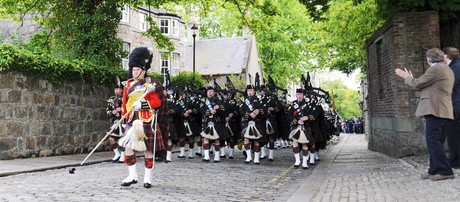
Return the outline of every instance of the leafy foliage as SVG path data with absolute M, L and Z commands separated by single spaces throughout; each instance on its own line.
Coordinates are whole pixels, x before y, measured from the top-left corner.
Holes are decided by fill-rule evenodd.
M 117 75 L 121 78 L 126 78 L 127 72 L 120 68 L 111 68 L 104 66 L 99 66 L 88 62 L 76 60 L 68 61 L 70 60 L 61 59 L 53 57 L 49 54 L 43 53 L 35 53 L 13 45 L 11 44 L 4 43 L 0 45 L 0 72 L 13 72 L 11 71 L 19 72 L 25 75 L 47 80 L 54 84 L 59 84 L 68 81 L 81 81 L 92 84 L 104 84 L 113 83 L 115 75 Z
M 314 32 L 317 33 L 314 41 L 310 43 L 308 49 L 312 52 L 321 54 L 315 54 L 318 65 L 329 67 L 333 69 L 341 71 L 348 74 L 356 69 L 360 69 L 365 72 L 367 71 L 366 55 L 365 40 L 371 36 L 384 22 L 384 21 L 376 17 L 377 9 L 374 0 L 363 1 L 360 3 L 356 3 L 350 0 L 335 0 L 331 5 L 329 9 L 324 16 L 326 20 L 315 23 Z
M 169 56 L 174 49 L 174 45 L 171 41 L 170 38 L 161 33 L 161 31 L 154 19 L 149 16 L 148 15 L 147 20 L 147 21 L 150 25 L 146 32 L 143 33 L 144 36 L 147 36 L 153 39 L 157 44 L 157 48 L 160 49 L 165 49 L 169 51 L 161 55 Z
M 361 110 L 359 106 L 360 95 L 356 90 L 352 89 L 346 87 L 341 79 L 335 79 L 322 82 L 322 87 L 324 90 L 329 91 L 329 93 L 332 97 L 332 90 L 333 92 L 334 100 L 337 110 L 339 114 L 342 119 L 347 119 L 351 117 L 361 116 Z
M 440 19 L 445 20 L 453 19 L 458 17 L 458 13 L 460 10 L 460 0 L 432 0 L 428 1 L 424 0 L 376 0 L 376 4 L 378 5 L 378 15 L 385 19 L 389 19 L 394 13 L 399 12 L 403 12 L 410 11 L 414 12 L 421 11 L 426 11 L 435 10 L 439 11 Z
M 206 82 L 199 74 L 194 74 L 191 72 L 179 72 L 176 76 L 172 76 L 171 79 L 171 83 L 172 85 L 180 88 L 183 89 L 187 87 L 189 88 L 193 84 L 194 87 L 196 88 L 204 86 Z

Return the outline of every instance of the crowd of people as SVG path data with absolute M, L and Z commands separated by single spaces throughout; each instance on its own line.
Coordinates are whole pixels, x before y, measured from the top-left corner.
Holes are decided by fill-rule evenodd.
M 120 127 L 111 135 L 110 144 L 114 152 L 113 162 L 124 162 L 128 167 L 129 175 L 122 181 L 121 186 L 129 186 L 138 182 L 138 176 L 136 166 L 136 151 L 144 152 L 145 156 L 144 161 L 145 168 L 144 181 L 144 188 L 151 188 L 151 173 L 155 161 L 163 161 L 167 163 L 173 161 L 172 154 L 172 149 L 175 144 L 180 148 L 177 158 L 192 158 L 201 157 L 203 162 L 210 162 L 213 154 L 212 162 L 217 163 L 223 158 L 233 159 L 235 152 L 235 148 L 243 150 L 246 157 L 244 163 L 260 164 L 260 159 L 266 158 L 270 161 L 274 161 L 276 157 L 274 153 L 275 146 L 285 147 L 292 146 L 295 167 L 306 169 L 320 160 L 318 152 L 326 147 L 328 141 L 333 136 L 338 136 L 340 128 L 336 127 L 338 118 L 330 112 L 324 112 L 322 104 L 329 104 L 329 94 L 321 89 L 312 87 L 308 80 L 302 76 L 301 88 L 296 90 L 296 99 L 289 103 L 286 99 L 286 90 L 279 89 L 270 79 L 267 85 L 261 85 L 257 73 L 254 81 L 243 90 L 235 89 L 228 76 L 223 90 L 214 79 L 214 84 L 206 87 L 198 88 L 190 86 L 185 89 L 180 89 L 171 85 L 169 81 L 165 81 L 163 85 L 147 74 L 153 56 L 147 47 L 138 47 L 129 55 L 129 79 L 124 82 L 117 82 L 115 89 L 115 95 L 109 98 L 108 102 L 107 113 L 114 127 Z M 188 143 L 188 155 L 184 151 Z
M 345 120 L 340 123 L 341 132 L 345 133 L 356 134 L 364 134 L 364 120 L 362 117 L 358 116 L 354 118 L 353 117 L 349 117 L 349 119 Z

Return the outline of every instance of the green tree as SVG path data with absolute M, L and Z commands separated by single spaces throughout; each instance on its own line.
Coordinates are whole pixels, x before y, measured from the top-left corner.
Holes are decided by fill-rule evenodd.
M 92 1 L 70 0 L 66 1 L 54 0 L 26 0 L 22 1 L 8 0 L 1 0 L 0 4 L 2 8 L 0 11 L 0 16 L 22 21 L 27 14 L 34 14 L 34 18 L 38 24 L 47 28 L 51 36 L 39 38 L 45 41 L 35 41 L 35 45 L 41 44 L 47 51 L 50 43 L 53 49 L 52 53 L 58 57 L 76 59 L 90 61 L 98 65 L 113 66 L 119 66 L 121 59 L 125 54 L 122 50 L 122 41 L 116 37 L 118 24 L 121 18 L 121 7 L 118 1 L 113 1 L 96 0 Z
M 312 32 L 316 34 L 313 42 L 309 44 L 308 50 L 314 54 L 319 67 L 328 67 L 332 69 L 338 70 L 348 74 L 357 69 L 361 69 L 365 73 L 367 69 L 365 40 L 369 38 L 374 32 L 377 29 L 382 25 L 384 21 L 377 17 L 377 9 L 374 0 L 369 0 L 356 3 L 351 0 L 335 0 L 330 2 L 330 6 L 323 16 L 324 20 L 315 22 L 314 27 Z
M 378 11 L 378 15 L 384 19 L 388 19 L 392 16 L 397 12 L 408 12 L 429 11 L 433 10 L 438 11 L 440 18 L 440 31 L 441 47 L 453 46 L 454 47 L 460 47 L 460 4 L 460 0 L 432 0 L 428 1 L 424 0 L 376 0 Z
M 352 89 L 346 87 L 342 79 L 335 79 L 333 80 L 329 80 L 321 82 L 321 88 L 329 92 L 330 95 L 334 94 L 334 98 L 331 97 L 331 101 L 333 99 L 337 110 L 341 118 L 344 119 L 351 117 L 361 116 L 361 110 L 359 106 L 360 94 L 356 90 Z

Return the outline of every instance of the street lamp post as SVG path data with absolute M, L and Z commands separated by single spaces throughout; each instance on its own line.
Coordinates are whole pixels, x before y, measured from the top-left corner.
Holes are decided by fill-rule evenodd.
M 194 23 L 192 27 L 191 26 L 193 40 L 193 80 L 195 77 L 195 47 L 196 49 L 195 45 L 196 31 L 198 29 L 195 25 Z

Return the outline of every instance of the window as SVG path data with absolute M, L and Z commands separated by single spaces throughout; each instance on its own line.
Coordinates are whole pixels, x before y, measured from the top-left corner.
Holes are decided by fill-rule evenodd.
M 121 19 L 122 22 L 126 22 L 129 23 L 129 16 L 130 10 L 128 5 L 124 5 L 123 9 L 121 11 L 122 18 Z
M 173 20 L 172 23 L 172 35 L 175 36 L 179 36 L 179 22 L 177 20 Z
M 160 64 L 161 72 L 160 70 L 161 75 L 165 76 L 163 75 L 167 74 L 165 73 L 170 70 L 170 60 L 169 58 L 165 58 L 161 57 L 161 66 Z
M 139 30 L 142 31 L 146 31 L 147 29 L 147 23 L 146 19 L 147 15 L 143 13 L 139 13 Z
M 128 53 L 128 55 L 124 58 L 122 60 L 122 68 L 126 70 L 130 69 L 129 68 L 128 63 L 128 56 L 130 52 L 130 43 L 124 42 L 123 43 L 123 51 Z
M 171 75 L 176 75 L 180 72 L 179 71 L 180 55 L 176 53 L 173 53 L 172 65 L 171 68 L 172 70 Z
M 161 33 L 166 34 L 164 35 L 168 35 L 170 34 L 169 29 L 169 24 L 170 20 L 168 19 L 160 19 L 160 27 Z

